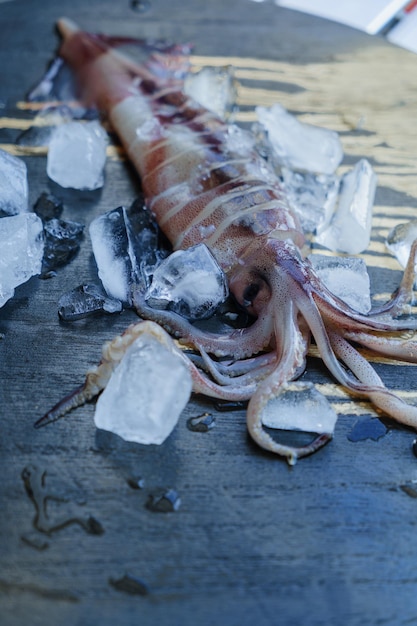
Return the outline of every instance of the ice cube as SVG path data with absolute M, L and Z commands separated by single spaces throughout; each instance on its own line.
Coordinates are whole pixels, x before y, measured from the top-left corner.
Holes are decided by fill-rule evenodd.
M 366 159 L 361 159 L 354 168 L 342 177 L 338 205 L 328 227 L 318 233 L 316 241 L 331 250 L 355 254 L 362 252 L 368 247 L 370 240 L 372 215 L 377 179 L 372 167 Z
M 45 245 L 43 263 L 43 271 L 48 271 L 64 265 L 70 261 L 76 254 L 79 249 L 82 236 L 83 235 L 84 225 L 80 223 L 72 221 L 65 221 L 57 218 L 53 218 L 46 221 L 44 225 Z
M 161 444 L 171 433 L 189 399 L 192 388 L 191 376 L 181 357 L 173 353 L 152 336 L 143 334 L 129 347 L 97 402 L 94 419 L 97 427 L 114 433 L 126 440 L 144 444 Z
M 273 150 L 274 159 L 280 166 L 320 174 L 333 174 L 343 158 L 343 149 L 338 134 L 333 131 L 301 122 L 280 105 L 276 104 L 269 108 L 258 106 L 256 110 L 259 121 L 268 133 L 268 138 Z
M 303 432 L 321 434 L 325 433 L 332 434 L 337 420 L 337 415 L 325 397 L 310 383 L 298 382 L 284 383 L 277 393 L 266 405 L 262 414 L 262 422 L 264 426 L 275 429 L 290 430 L 298 430 Z
M 327 175 L 323 174 L 317 175 L 309 173 L 296 172 L 287 168 L 282 168 L 281 173 L 283 180 L 283 185 L 285 193 L 291 208 L 298 215 L 304 232 L 311 233 L 324 229 L 328 224 L 333 214 L 337 198 L 340 182 L 340 177 L 333 175 Z
M 317 254 L 313 254 L 308 257 L 314 269 L 319 277 L 331 292 L 349 305 L 354 310 L 364 314 L 369 312 L 371 308 L 370 285 L 370 281 L 365 262 L 361 258 L 355 257 L 333 257 Z
M 123 302 L 128 302 L 130 298 L 130 289 L 132 282 L 133 267 L 130 252 L 129 240 L 126 225 L 126 211 L 125 207 L 119 207 L 100 216 L 91 222 L 89 229 L 94 255 L 98 269 L 98 274 L 107 293 L 111 296 Z
M 107 293 L 111 296 L 123 302 L 131 302 L 132 285 L 147 281 L 148 266 L 156 262 L 157 256 L 156 248 L 157 242 L 157 233 L 156 226 L 148 211 L 134 203 L 129 211 L 124 207 L 119 207 L 96 218 L 90 225 L 90 235 L 100 278 Z
M 96 121 L 83 122 L 73 121 L 59 126 L 55 129 L 49 146 L 47 162 L 47 172 L 49 177 L 63 187 L 84 190 L 92 190 L 102 187 L 104 180 L 104 168 L 106 157 L 107 136 L 100 124 Z
M 205 244 L 199 244 L 186 250 L 179 250 L 173 253 L 158 266 L 153 273 L 152 282 L 145 295 L 146 300 L 151 307 L 162 309 L 170 309 L 189 319 L 203 319 L 212 315 L 219 305 L 227 298 L 228 292 L 227 282 L 224 274 L 217 262 Z
M 185 93 L 209 110 L 215 113 L 224 120 L 233 109 L 236 98 L 236 89 L 233 70 L 232 66 L 222 67 L 209 67 L 207 66 L 195 73 L 189 73 L 184 82 L 184 87 Z
M 391 230 L 386 239 L 386 246 L 395 256 L 401 265 L 401 266 L 405 268 L 410 254 L 412 244 L 417 238 L 417 220 L 412 220 L 408 222 L 399 224 Z
M 114 313 L 122 311 L 122 302 L 108 297 L 100 285 L 92 284 L 83 284 L 71 291 L 62 295 L 58 303 L 58 313 L 60 318 L 66 321 L 72 321 L 80 319 L 99 313 Z
M 6 215 L 11 216 L 19 213 L 28 211 L 28 193 L 27 170 L 26 165 L 23 160 L 10 154 L 5 151 L 0 149 L 0 215 Z
M 39 274 L 41 271 L 44 246 L 43 237 L 43 227 L 41 219 L 34 213 L 26 212 L 13 216 L 0 218 L 0 306 L 2 306 L 13 296 L 15 287 L 27 281 L 31 276 Z

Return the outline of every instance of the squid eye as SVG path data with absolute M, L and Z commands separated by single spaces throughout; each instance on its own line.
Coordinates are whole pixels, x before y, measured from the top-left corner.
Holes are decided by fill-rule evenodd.
M 243 300 L 244 306 L 248 306 L 252 304 L 253 301 L 259 292 L 260 290 L 260 284 L 258 283 L 253 283 L 251 284 L 245 288 L 243 295 Z

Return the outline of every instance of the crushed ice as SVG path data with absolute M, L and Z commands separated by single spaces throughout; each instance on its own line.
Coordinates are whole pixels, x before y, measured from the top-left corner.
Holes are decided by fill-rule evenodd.
M 58 302 L 58 313 L 60 318 L 65 321 L 73 321 L 81 319 L 100 313 L 116 313 L 122 311 L 122 302 L 108 297 L 101 285 L 92 283 L 81 285 L 70 291 L 62 295 Z
M 318 233 L 315 241 L 334 251 L 345 252 L 349 254 L 357 254 L 362 252 L 368 247 L 370 240 L 373 204 L 376 190 L 376 176 L 370 163 L 365 159 L 361 159 L 354 168 L 342 177 L 338 206 L 327 228 Z
M 83 235 L 84 225 L 74 221 L 67 221 L 57 218 L 52 218 L 45 221 L 44 226 L 45 245 L 43 261 L 43 272 L 48 272 L 66 264 L 75 257 L 79 249 L 81 240 Z
M 334 174 L 343 158 L 343 149 L 337 133 L 333 131 L 301 122 L 277 103 L 270 108 L 256 107 L 259 122 L 252 127 L 258 152 L 271 163 L 280 177 L 292 210 L 299 216 L 304 233 L 316 233 L 316 242 L 333 251 L 355 254 L 362 252 L 369 246 L 370 238 L 372 213 L 376 187 L 376 176 L 370 164 L 366 159 L 362 159 L 348 172 L 341 177 Z
M 97 402 L 94 419 L 97 427 L 114 433 L 126 440 L 144 444 L 161 444 L 171 433 L 190 397 L 192 389 L 191 375 L 180 356 L 172 352 L 151 335 L 143 334 L 129 347 Z
M 282 166 L 297 170 L 330 175 L 334 173 L 341 162 L 343 157 L 343 149 L 338 134 L 333 131 L 301 122 L 278 103 L 269 108 L 260 106 L 256 107 L 257 116 L 262 126 L 266 129 L 270 143 L 273 149 L 273 155 L 275 162 Z
M 264 426 L 275 429 L 300 431 L 308 433 L 325 434 L 332 435 L 337 419 L 337 415 L 326 398 L 316 389 L 312 383 L 298 382 L 284 383 L 280 389 L 264 408 L 262 415 L 262 422 Z
M 282 168 L 281 173 L 283 181 L 283 186 L 289 203 L 292 210 L 298 215 L 304 232 L 311 233 L 325 229 L 329 223 L 334 212 L 337 200 L 340 183 L 340 177 L 333 175 L 319 174 L 315 174 L 304 172 L 297 172 L 286 168 Z

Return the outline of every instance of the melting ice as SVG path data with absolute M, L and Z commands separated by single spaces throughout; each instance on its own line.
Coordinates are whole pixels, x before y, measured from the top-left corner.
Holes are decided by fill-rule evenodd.
M 13 216 L 0 218 L 0 306 L 2 306 L 13 296 L 15 287 L 27 281 L 31 276 L 39 274 L 41 270 L 44 247 L 43 236 L 43 227 L 41 219 L 34 213 L 26 212 Z
M 97 402 L 94 420 L 97 427 L 113 432 L 126 440 L 144 444 L 161 444 L 171 433 L 189 399 L 192 388 L 191 376 L 180 356 L 174 354 L 152 336 L 143 334 L 129 347 L 122 360 L 113 373 L 110 380 Z
M 73 290 L 62 295 L 58 303 L 58 313 L 61 319 L 68 321 L 79 320 L 98 313 L 114 313 L 122 311 L 122 302 L 108 297 L 101 286 L 93 283 L 81 285 Z
M 46 271 L 52 270 L 69 262 L 76 254 L 80 246 L 80 242 L 83 234 L 84 225 L 80 223 L 72 221 L 65 221 L 57 218 L 53 218 L 46 221 L 44 225 L 45 242 L 45 246 L 43 264 L 43 270 Z
M 369 162 L 365 159 L 361 159 L 354 168 L 342 177 L 338 205 L 328 227 L 318 233 L 316 241 L 322 245 L 334 251 L 345 252 L 349 254 L 357 254 L 364 251 L 368 247 L 370 239 L 372 214 L 377 178 Z
M 146 293 L 145 297 L 149 305 L 155 308 L 172 310 L 189 319 L 203 319 L 211 316 L 220 304 L 227 298 L 228 292 L 227 282 L 223 272 L 215 259 L 205 244 L 199 244 L 184 251 L 180 250 L 173 253 L 159 265 L 153 273 L 152 282 Z
M 297 430 L 320 434 L 332 434 L 337 420 L 337 415 L 325 397 L 317 391 L 312 383 L 296 382 L 284 383 L 274 398 L 267 403 L 262 415 L 262 422 L 264 426 L 276 429 L 289 430 Z
M 264 127 L 267 132 L 269 142 L 273 151 L 273 158 L 277 164 L 292 169 L 321 174 L 333 174 L 343 158 L 343 148 L 337 133 L 327 129 L 301 122 L 280 105 L 276 104 L 269 108 L 258 106 L 256 110 L 260 124 Z
M 337 199 L 340 182 L 340 177 L 333 175 L 327 175 L 323 174 L 317 175 L 309 173 L 295 172 L 287 168 L 282 168 L 281 173 L 284 189 L 291 208 L 298 215 L 304 232 L 307 233 L 312 233 L 326 228 L 333 214 Z
M 12 155 L 0 149 L 0 215 L 7 215 L 11 216 L 19 213 L 28 211 L 28 193 L 27 170 L 26 165 L 23 160 Z
M 146 280 L 148 268 L 156 262 L 157 256 L 156 250 L 158 237 L 157 228 L 149 212 L 145 210 L 135 202 L 129 211 L 124 207 L 119 207 L 100 216 L 91 223 L 89 231 L 100 278 L 107 293 L 114 298 L 130 304 L 132 284 Z
M 47 162 L 47 172 L 49 177 L 63 187 L 84 190 L 92 190 L 102 187 L 104 182 L 104 168 L 106 157 L 107 136 L 100 124 L 96 121 L 84 122 L 73 121 L 57 127 L 54 131 L 49 146 Z
M 353 257 L 330 257 L 317 254 L 313 254 L 308 257 L 313 267 L 320 278 L 330 291 L 345 302 L 356 311 L 364 314 L 369 312 L 371 308 L 370 285 L 370 281 L 365 262 L 361 258 Z

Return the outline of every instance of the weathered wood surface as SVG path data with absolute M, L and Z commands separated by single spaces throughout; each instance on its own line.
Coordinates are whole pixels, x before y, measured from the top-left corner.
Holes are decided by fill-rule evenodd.
M 340 415 L 333 443 L 293 468 L 254 447 L 247 437 L 243 411 L 216 414 L 217 425 L 207 434 L 189 432 L 185 419 L 214 408 L 201 399 L 190 403 L 171 437 L 162 447 L 132 445 L 94 429 L 92 404 L 79 410 L 69 418 L 35 432 L 32 423 L 60 397 L 82 381 L 86 369 L 99 358 L 101 343 L 124 329 L 135 317 L 131 311 L 118 316 L 65 324 L 58 321 L 56 304 L 60 294 L 96 276 L 87 235 L 77 258 L 50 280 L 31 279 L 0 312 L 1 448 L 1 520 L 0 621 L 2 625 L 176 624 L 395 625 L 417 623 L 417 502 L 412 482 L 417 480 L 417 460 L 411 451 L 415 433 L 394 427 L 380 440 L 349 441 L 348 436 L 356 421 L 373 414 L 370 405 L 347 397 L 312 357 L 306 374 L 337 404 Z M 364 155 L 372 162 L 379 176 L 372 245 L 364 256 L 371 269 L 375 294 L 390 293 L 400 279 L 399 266 L 385 253 L 383 238 L 396 222 L 414 217 L 417 205 L 416 56 L 341 26 L 280 9 L 273 4 L 236 0 L 207 2 L 154 0 L 146 13 L 133 12 L 128 3 L 106 0 L 16 1 L 0 4 L 0 118 L 0 144 L 13 152 L 16 136 L 33 114 L 17 106 L 43 71 L 58 42 L 52 25 L 63 12 L 86 28 L 116 34 L 167 38 L 195 42 L 195 64 L 235 64 L 242 121 L 251 121 L 254 104 L 278 101 L 310 120 L 341 132 L 348 166 Z M 108 158 L 105 189 L 96 193 L 76 193 L 53 188 L 45 173 L 45 156 L 28 153 L 25 157 L 29 172 L 31 203 L 45 190 L 55 191 L 65 202 L 64 217 L 88 223 L 100 213 L 133 200 L 139 188 L 131 169 L 121 158 Z M 44 495 L 57 496 L 67 501 L 45 500 L 51 524 L 60 518 L 93 516 L 103 526 L 104 534 L 90 534 L 78 523 L 46 534 L 34 527 L 35 509 L 21 478 L 25 467 L 44 479 Z M 416 367 L 380 362 L 375 365 L 383 378 L 412 402 L 416 402 Z M 168 486 L 177 490 L 183 503 L 176 513 L 151 512 L 145 506 L 150 494 Z M 149 587 L 148 595 L 132 595 L 116 589 L 108 582 L 127 573 L 140 578 Z M 133 477 L 145 479 L 143 489 L 133 490 L 127 482 Z

